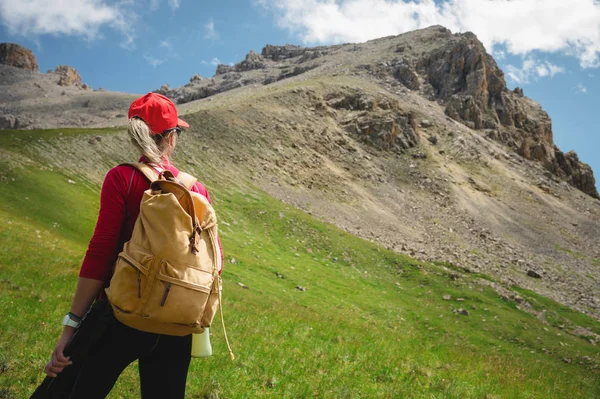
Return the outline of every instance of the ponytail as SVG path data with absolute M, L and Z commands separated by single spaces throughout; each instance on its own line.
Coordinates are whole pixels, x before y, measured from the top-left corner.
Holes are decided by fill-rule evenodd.
M 165 136 L 161 134 L 150 135 L 152 134 L 147 124 L 140 118 L 135 117 L 128 120 L 128 133 L 133 144 L 137 148 L 141 155 L 145 157 L 150 163 L 160 164 L 163 157 L 170 150 L 167 138 L 171 133 Z

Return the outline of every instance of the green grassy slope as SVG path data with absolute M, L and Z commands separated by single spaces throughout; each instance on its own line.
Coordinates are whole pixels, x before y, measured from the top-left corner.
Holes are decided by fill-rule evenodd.
M 278 201 L 241 180 L 221 179 L 216 174 L 206 181 L 220 219 L 220 232 L 226 256 L 224 279 L 224 306 L 226 323 L 236 360 L 229 360 L 219 322 L 211 328 L 214 356 L 206 359 L 193 359 L 188 378 L 188 398 L 600 398 L 600 350 L 586 339 L 568 334 L 563 326 L 580 325 L 600 335 L 600 323 L 523 289 L 520 295 L 538 309 L 545 309 L 547 323 L 518 309 L 515 303 L 505 301 L 492 289 L 476 281 L 486 277 L 466 274 L 449 266 L 417 262 L 340 231 Z M 42 370 L 61 331 L 60 320 L 69 307 L 81 261 L 94 226 L 98 205 L 99 184 L 68 183 L 73 171 L 49 166 L 31 156 L 29 147 L 6 132 L 0 149 L 4 155 L 0 162 L 0 398 L 26 398 L 43 378 Z M 129 367 L 109 397 L 139 398 L 135 365 Z M 28 132 L 29 136 L 43 135 L 53 146 L 50 132 Z M 190 170 L 203 179 L 201 163 Z M 9 161 L 21 157 L 26 160 L 20 168 Z M 73 131 L 73 137 L 101 132 Z M 452 311 L 460 308 L 469 311 L 468 317 Z M 69 145 L 66 137 L 60 145 Z

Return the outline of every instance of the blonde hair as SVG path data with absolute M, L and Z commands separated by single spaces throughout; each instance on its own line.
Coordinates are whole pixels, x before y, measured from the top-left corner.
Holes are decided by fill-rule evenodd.
M 160 164 L 163 158 L 168 158 L 173 150 L 173 147 L 168 139 L 175 132 L 171 132 L 164 134 L 156 134 L 152 135 L 149 127 L 142 119 L 135 117 L 128 120 L 128 133 L 133 144 L 137 148 L 141 155 L 145 157 L 150 163 Z

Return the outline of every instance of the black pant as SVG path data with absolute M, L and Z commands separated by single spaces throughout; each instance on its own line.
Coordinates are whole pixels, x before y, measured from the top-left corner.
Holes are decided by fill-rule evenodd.
M 141 395 L 143 399 L 159 398 L 164 399 L 184 399 L 187 373 L 191 357 L 191 335 L 183 336 L 169 336 L 143 332 L 124 325 L 113 317 L 111 324 L 102 338 L 97 348 L 85 362 L 78 377 L 70 399 L 100 399 L 106 397 L 122 372 L 133 361 L 138 360 L 141 385 Z

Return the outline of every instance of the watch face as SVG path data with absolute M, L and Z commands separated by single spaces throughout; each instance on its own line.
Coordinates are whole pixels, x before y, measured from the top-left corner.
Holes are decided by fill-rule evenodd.
M 64 326 L 68 326 L 76 328 L 78 327 L 80 323 L 76 321 L 71 319 L 68 314 L 63 318 L 62 325 Z

